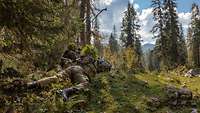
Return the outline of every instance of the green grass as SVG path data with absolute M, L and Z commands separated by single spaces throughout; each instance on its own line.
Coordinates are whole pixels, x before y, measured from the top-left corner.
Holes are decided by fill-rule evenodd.
M 174 73 L 166 74 L 167 73 L 161 74 L 152 73 L 138 74 L 134 75 L 132 74 L 118 73 L 114 73 L 110 74 L 106 73 L 98 76 L 93 83 L 92 92 L 93 95 L 90 100 L 89 103 L 87 112 L 96 113 L 104 112 L 109 113 L 151 113 L 149 112 L 158 113 L 166 113 L 167 111 L 175 113 L 188 113 L 192 112 L 190 107 L 186 107 L 177 109 L 170 109 L 170 107 L 166 106 L 162 106 L 159 108 L 152 108 L 147 105 L 148 100 L 153 97 L 163 98 L 165 97 L 164 88 L 168 85 L 172 85 L 178 87 L 182 87 L 183 84 L 186 84 L 187 87 L 192 90 L 195 95 L 199 95 L 200 88 L 199 85 L 200 78 L 189 78 L 175 75 Z M 98 88 L 94 86 L 98 84 Z

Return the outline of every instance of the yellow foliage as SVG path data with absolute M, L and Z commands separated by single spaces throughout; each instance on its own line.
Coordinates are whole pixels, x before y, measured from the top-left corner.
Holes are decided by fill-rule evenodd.
M 103 54 L 104 52 L 104 58 L 108 60 L 113 66 L 113 67 L 117 67 L 118 63 L 120 60 L 119 59 L 119 55 L 117 53 L 113 53 L 111 52 L 109 47 L 105 47 L 107 48 L 104 48 Z
M 137 58 L 134 50 L 132 49 L 134 48 L 129 48 L 131 47 L 124 49 L 122 53 L 123 55 L 122 54 L 123 60 L 123 61 L 125 64 L 125 65 L 128 69 L 132 69 L 137 66 Z
M 104 58 L 105 58 L 112 64 L 114 68 L 118 68 L 124 70 L 128 70 L 126 69 L 130 70 L 136 68 L 138 65 L 137 61 L 138 61 L 137 57 L 133 48 L 126 48 L 122 50 L 123 51 L 119 53 L 121 54 L 113 53 L 111 52 L 109 47 L 104 48 L 104 52 L 103 50 L 104 56 L 103 54 Z

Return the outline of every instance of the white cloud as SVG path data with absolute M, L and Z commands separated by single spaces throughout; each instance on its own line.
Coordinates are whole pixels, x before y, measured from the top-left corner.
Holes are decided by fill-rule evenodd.
M 155 39 L 152 39 L 153 35 L 151 32 L 150 32 L 155 23 L 153 20 L 152 8 L 146 8 L 148 9 L 143 9 L 139 15 L 139 19 L 141 27 L 141 31 L 140 29 L 139 34 L 140 34 L 143 41 L 142 43 L 144 44 L 145 43 L 154 43 L 155 41 Z
M 137 11 L 140 7 L 139 4 L 136 4 L 135 2 L 134 7 Z
M 186 29 L 187 31 L 189 25 L 191 22 L 191 13 L 180 13 L 178 14 L 179 18 L 179 22 L 182 23 L 184 30 L 186 32 Z M 185 33 L 185 34 L 186 34 L 186 33 Z
M 129 0 L 130 3 L 133 4 L 134 0 Z
M 114 1 L 112 0 L 100 0 L 101 3 L 107 5 L 112 5 L 110 4 Z

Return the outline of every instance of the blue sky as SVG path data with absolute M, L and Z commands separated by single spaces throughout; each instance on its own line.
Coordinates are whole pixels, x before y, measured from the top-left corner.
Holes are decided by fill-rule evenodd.
M 122 22 L 123 15 L 129 1 L 133 4 L 138 13 L 138 17 L 140 21 L 141 29 L 139 32 L 142 37 L 143 43 L 142 41 L 143 44 L 148 43 L 154 43 L 156 39 L 152 39 L 152 33 L 150 33 L 151 28 L 152 28 L 155 23 L 152 18 L 153 17 L 152 15 L 151 0 L 97 0 L 98 2 L 98 6 L 102 8 L 107 7 L 108 9 L 109 10 L 103 13 L 102 13 L 99 19 L 100 21 L 100 31 L 105 34 L 109 34 L 112 31 L 113 25 L 116 25 L 118 33 L 119 34 L 120 34 L 121 20 Z M 196 4 L 200 5 L 200 0 L 177 0 L 177 8 L 179 19 L 180 22 L 182 23 L 186 34 L 187 29 L 190 22 L 191 12 L 190 14 L 191 10 L 192 3 L 198 3 Z
M 187 12 L 191 10 L 191 6 L 193 2 L 194 3 L 200 4 L 200 0 L 177 0 L 178 11 L 181 12 Z M 135 3 L 139 4 L 141 10 L 147 8 L 149 8 L 151 5 L 151 0 L 134 0 Z

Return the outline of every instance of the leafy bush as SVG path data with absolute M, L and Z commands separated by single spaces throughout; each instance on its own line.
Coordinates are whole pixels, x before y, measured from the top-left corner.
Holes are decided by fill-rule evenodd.
M 85 56 L 89 55 L 96 59 L 97 59 L 98 55 L 97 54 L 97 49 L 94 47 L 90 45 L 86 45 L 86 46 L 82 48 L 81 53 L 81 55 Z

